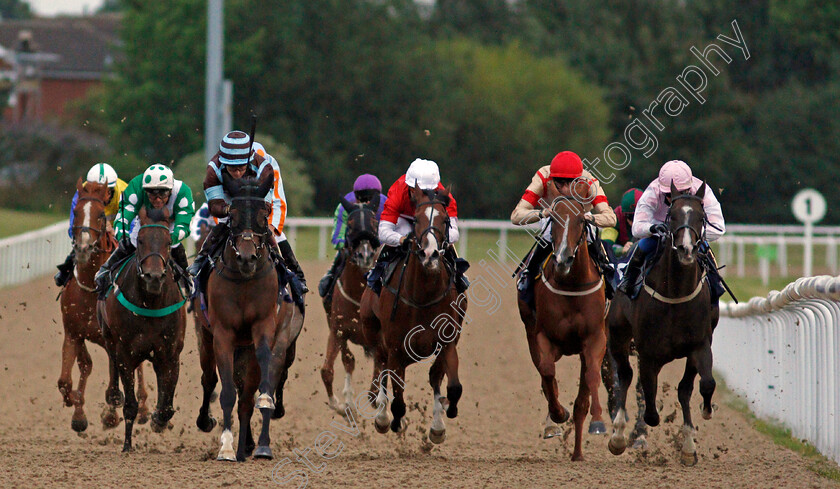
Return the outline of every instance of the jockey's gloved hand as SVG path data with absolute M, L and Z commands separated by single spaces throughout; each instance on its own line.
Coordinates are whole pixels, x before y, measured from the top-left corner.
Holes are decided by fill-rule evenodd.
M 650 227 L 650 232 L 655 235 L 660 235 L 667 234 L 668 230 L 668 228 L 665 224 L 659 223 L 655 224 Z

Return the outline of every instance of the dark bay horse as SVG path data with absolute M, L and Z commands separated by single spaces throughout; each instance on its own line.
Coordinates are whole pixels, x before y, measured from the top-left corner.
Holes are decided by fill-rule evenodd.
M 378 246 L 378 220 L 376 216 L 379 205 L 379 195 L 374 201 L 364 204 L 353 204 L 342 198 L 342 205 L 348 214 L 345 240 L 346 246 L 340 253 L 345 253 L 343 269 L 337 278 L 329 302 L 325 298 L 324 305 L 330 330 L 324 364 L 321 369 L 321 376 L 326 389 L 329 407 L 341 414 L 345 414 L 347 406 L 353 406 L 354 395 L 351 378 L 355 368 L 355 357 L 349 348 L 348 341 L 363 347 L 366 354 L 372 353 L 374 345 L 367 343 L 360 319 L 359 311 L 362 294 L 365 288 L 365 274 L 373 267 L 375 251 Z M 333 393 L 334 363 L 340 350 L 346 375 L 343 393 L 344 402 L 340 402 Z
M 615 402 L 618 410 L 613 423 L 613 433 L 609 443 L 610 452 L 617 455 L 623 453 L 628 443 L 624 434 L 626 414 L 625 407 L 627 393 L 633 374 L 629 359 L 631 339 L 635 342 L 638 357 L 640 377 L 645 399 L 645 422 L 654 428 L 661 421 L 656 406 L 657 380 L 661 368 L 675 359 L 686 358 L 685 373 L 678 387 L 678 397 L 683 414 L 681 462 L 686 465 L 695 465 L 698 459 L 694 439 L 694 427 L 691 420 L 690 401 L 696 375 L 700 375 L 700 392 L 703 398 L 701 413 L 704 419 L 710 419 L 712 415 L 711 399 L 716 386 L 712 373 L 712 332 L 717 323 L 719 310 L 710 306 L 710 292 L 704 271 L 697 257 L 705 240 L 706 218 L 702 201 L 705 194 L 705 183 L 694 195 L 690 192 L 681 193 L 671 184 L 671 202 L 667 223 L 667 233 L 661 242 L 662 254 L 645 279 L 644 290 L 635 301 L 630 301 L 624 293 L 617 293 L 608 316 L 610 332 L 610 351 L 616 362 L 619 382 L 614 390 Z
M 110 361 L 121 379 L 125 393 L 124 417 L 125 431 L 124 452 L 131 451 L 133 425 L 138 412 L 138 404 L 134 394 L 134 372 L 144 360 L 151 361 L 156 374 L 158 395 L 156 408 L 151 417 L 151 428 L 160 433 L 169 426 L 169 421 L 174 414 L 173 400 L 180 369 L 180 354 L 183 348 L 186 323 L 185 299 L 176 281 L 170 262 L 170 218 L 168 209 L 147 210 L 144 206 L 138 213 L 140 227 L 138 231 L 136 253 L 124 263 L 111 291 L 104 301 L 98 301 L 97 314 Z
M 268 226 L 269 209 L 264 200 L 273 185 L 273 177 L 261 182 L 251 178 L 237 180 L 225 178 L 222 182 L 231 198 L 230 223 L 231 234 L 213 273 L 209 277 L 207 287 L 208 318 L 211 329 L 199 337 L 201 347 L 202 380 L 204 399 L 197 423 L 202 430 L 210 431 L 215 423 L 209 415 L 208 404 L 216 383 L 215 365 L 222 383 L 220 402 L 223 412 L 223 430 L 218 460 L 243 461 L 252 454 L 258 458 L 272 459 L 269 428 L 272 415 L 282 416 L 282 396 L 280 412 L 276 412 L 273 396 L 279 382 L 284 381 L 295 354 L 295 342 L 300 330 L 294 321 L 288 321 L 289 327 L 277 327 L 287 323 L 278 319 L 278 278 L 270 252 L 271 243 Z M 261 410 L 263 421 L 258 445 L 255 449 L 249 422 L 256 406 Z M 239 390 L 238 414 L 240 425 L 238 449 L 233 450 L 232 413 Z M 212 340 L 212 352 L 207 347 Z M 257 389 L 260 397 L 254 400 Z
M 445 427 L 442 415 L 445 409 L 447 417 L 456 418 L 458 411 L 458 402 L 462 394 L 462 386 L 458 377 L 458 355 L 456 349 L 467 307 L 467 297 L 455 290 L 453 273 L 443 263 L 443 254 L 449 245 L 448 191 L 425 191 L 410 187 L 412 199 L 416 203 L 414 230 L 406 241 L 409 253 L 399 261 L 396 270 L 384 286 L 379 297 L 371 289 L 365 289 L 361 299 L 360 315 L 368 342 L 375 345 L 374 389 L 378 389 L 375 425 L 380 434 L 387 432 L 389 424 L 386 390 L 387 379 L 391 376 L 393 393 L 391 431 L 402 432 L 406 426 L 404 420 L 406 405 L 404 401 L 405 368 L 413 363 L 430 362 L 429 381 L 434 393 L 433 421 L 429 431 L 429 439 L 434 443 L 442 443 L 445 439 Z M 445 374 L 448 380 L 446 397 L 441 396 L 441 384 Z
M 105 183 L 84 182 L 80 178 L 77 183 L 78 201 L 74 209 L 73 244 L 75 252 L 75 263 L 73 275 L 61 293 L 60 301 L 64 332 L 64 340 L 62 350 L 62 365 L 58 386 L 66 406 L 75 406 L 71 422 L 72 429 L 78 432 L 86 431 L 88 423 L 84 410 L 86 382 L 92 370 L 92 361 L 85 342 L 89 341 L 104 347 L 102 335 L 96 317 L 97 294 L 93 277 L 117 245 L 108 229 L 104 206 L 108 189 Z M 108 386 L 105 409 L 101 415 L 105 428 L 114 428 L 119 421 L 115 408 L 122 404 L 122 397 L 116 376 L 109 376 L 113 383 Z M 141 365 L 137 370 L 139 379 L 137 395 L 140 405 L 138 423 L 148 422 L 147 396 Z M 71 374 L 74 360 L 78 363 L 80 375 L 77 389 L 73 391 Z
M 520 315 L 525 327 L 531 358 L 542 378 L 542 389 L 547 400 L 549 413 L 546 419 L 544 438 L 550 438 L 561 433 L 557 423 L 563 423 L 569 419 L 569 413 L 559 402 L 555 363 L 564 355 L 580 355 L 580 371 L 579 390 L 574 405 L 575 443 L 572 461 L 583 461 L 582 446 L 583 425 L 591 404 L 592 426 L 595 432 L 604 431 L 598 392 L 601 366 L 606 350 L 606 334 L 604 318 L 605 304 L 604 283 L 594 262 L 589 256 L 584 204 L 575 199 L 572 195 L 589 195 L 589 188 L 585 182 L 578 182 L 576 188 L 561 192 L 554 184 L 548 186 L 548 197 L 553 199 L 550 211 L 553 252 L 542 268 L 541 280 L 535 284 L 535 311 L 531 310 L 526 302 L 519 300 Z

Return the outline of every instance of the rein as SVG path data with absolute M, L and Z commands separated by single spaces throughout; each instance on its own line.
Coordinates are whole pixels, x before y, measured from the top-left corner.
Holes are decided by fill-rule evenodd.
M 454 273 L 450 273 L 449 283 L 442 293 L 434 299 L 425 303 L 419 303 L 411 299 L 403 297 L 399 294 L 399 290 L 387 285 L 384 287 L 397 297 L 399 301 L 413 308 L 418 309 L 434 306 L 444 300 L 454 285 Z M 411 255 L 409 255 L 404 262 L 399 281 L 401 285 L 404 272 Z M 396 308 L 396 301 L 392 316 L 392 321 Z
M 345 290 L 342 284 L 341 278 L 339 276 L 339 278 L 336 282 L 337 287 L 342 296 L 357 307 L 360 307 L 360 302 L 353 299 Z
M 179 287 L 178 290 L 183 300 L 171 305 L 158 309 L 154 309 L 144 308 L 130 302 L 124 295 L 116 280 L 121 274 L 128 263 L 133 260 L 127 258 L 117 272 L 115 278 L 111 287 L 114 291 L 118 302 L 126 309 L 138 316 L 157 318 L 164 317 L 173 313 L 180 309 L 186 303 L 187 299 Z M 133 259 L 137 261 L 136 254 Z
M 107 236 L 106 228 L 107 224 L 103 224 L 100 228 L 95 228 L 88 226 L 74 225 L 72 228 L 74 235 L 76 230 L 85 231 L 92 233 L 96 233 L 96 238 L 93 246 L 94 250 L 111 251 L 115 248 L 111 247 L 99 246 L 103 236 Z M 103 200 L 96 197 L 88 196 L 83 196 L 78 198 L 77 202 L 88 201 L 98 202 L 105 207 L 105 203 Z M 110 240 L 106 240 L 106 243 L 110 244 Z

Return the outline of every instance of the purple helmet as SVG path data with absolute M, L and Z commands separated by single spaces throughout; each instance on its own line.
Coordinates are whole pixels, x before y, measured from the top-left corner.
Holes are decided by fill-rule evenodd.
M 371 174 L 363 174 L 358 177 L 354 182 L 353 191 L 356 192 L 367 190 L 375 190 L 381 192 L 382 188 L 380 180 L 375 176 Z

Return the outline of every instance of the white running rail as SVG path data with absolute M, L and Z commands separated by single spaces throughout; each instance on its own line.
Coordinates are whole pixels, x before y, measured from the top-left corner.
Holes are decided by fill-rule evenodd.
M 71 242 L 68 235 L 68 224 L 64 221 L 44 228 L 0 240 L 0 287 L 5 287 L 22 283 L 57 271 L 56 265 L 64 261 L 67 255 L 71 250 Z
M 778 420 L 791 429 L 794 438 L 807 440 L 826 456 L 840 463 L 840 301 L 840 277 L 820 276 L 799 279 L 779 291 L 772 291 L 766 298 L 756 297 L 743 304 L 721 303 L 721 321 L 715 332 L 713 346 L 715 367 L 725 378 L 727 385 L 750 402 L 750 409 L 760 417 Z

